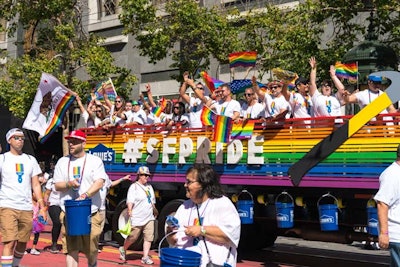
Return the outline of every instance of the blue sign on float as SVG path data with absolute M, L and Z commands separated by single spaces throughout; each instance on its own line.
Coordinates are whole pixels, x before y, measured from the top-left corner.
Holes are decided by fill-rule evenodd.
M 88 150 L 88 153 L 92 154 L 99 157 L 103 160 L 104 163 L 113 163 L 115 159 L 115 151 L 112 149 L 107 147 L 100 143 L 95 147 L 92 149 Z

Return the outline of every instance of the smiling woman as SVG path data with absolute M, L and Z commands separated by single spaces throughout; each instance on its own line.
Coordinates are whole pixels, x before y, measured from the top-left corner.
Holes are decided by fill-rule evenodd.
M 186 180 L 184 185 L 186 190 L 186 195 L 189 199 L 184 202 L 178 209 L 175 216 L 178 222 L 183 222 L 178 225 L 167 227 L 167 233 L 177 230 L 177 233 L 170 235 L 167 239 L 170 244 L 180 248 L 196 251 L 202 255 L 201 267 L 212 266 L 236 266 L 237 248 L 240 236 L 240 219 L 235 207 L 229 199 L 224 196 L 218 175 L 210 165 L 200 164 L 196 164 L 192 167 L 190 167 L 186 173 Z

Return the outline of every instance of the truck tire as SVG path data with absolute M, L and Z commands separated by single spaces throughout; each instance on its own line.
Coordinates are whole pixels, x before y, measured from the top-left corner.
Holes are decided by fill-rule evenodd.
M 112 219 L 112 226 L 113 240 L 114 240 L 121 246 L 123 245 L 125 240 L 126 236 L 116 232 L 120 229 L 127 223 L 128 219 L 128 215 L 126 201 L 121 201 L 118 205 L 115 210 Z M 141 234 L 136 242 L 130 246 L 129 250 L 137 250 L 141 251 L 142 250 L 143 240 L 143 235 Z
M 179 206 L 185 201 L 182 199 L 176 199 L 167 203 L 162 209 L 158 217 L 158 239 L 156 243 L 158 244 L 160 241 L 165 235 L 165 230 L 166 226 L 165 222 L 168 215 L 174 215 Z M 163 248 L 164 247 L 168 244 L 161 244 Z

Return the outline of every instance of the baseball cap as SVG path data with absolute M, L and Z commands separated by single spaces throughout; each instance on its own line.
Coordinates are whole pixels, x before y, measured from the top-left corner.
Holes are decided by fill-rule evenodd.
M 139 105 L 138 101 L 132 101 L 132 105 Z
M 66 140 L 74 138 L 77 139 L 84 141 L 86 141 L 86 134 L 83 132 L 79 130 L 74 130 L 72 131 L 71 131 L 69 135 L 65 137 Z
M 6 134 L 6 141 L 7 141 L 12 137 L 15 135 L 18 135 L 16 134 L 24 136 L 24 134 L 22 130 L 18 128 L 13 128 L 9 130 Z
M 298 77 L 300 78 L 296 79 L 295 84 L 296 86 L 300 84 L 301 83 L 305 85 L 309 82 L 308 79 L 307 79 L 304 77 Z
M 369 75 L 368 78 L 368 80 L 375 82 L 382 82 L 382 77 L 380 76 L 373 75 Z
M 140 168 L 139 166 L 139 170 L 138 168 L 137 174 L 144 174 L 151 175 L 148 167 L 146 166 L 141 166 Z

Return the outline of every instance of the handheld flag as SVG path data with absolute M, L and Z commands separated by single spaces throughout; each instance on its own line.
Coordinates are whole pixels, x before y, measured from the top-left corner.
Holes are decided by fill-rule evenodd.
M 229 54 L 228 58 L 229 58 L 230 69 L 231 68 L 233 68 L 241 66 L 244 67 L 254 67 L 256 63 L 257 53 L 256 51 L 246 51 L 242 52 L 236 52 Z
M 246 120 L 240 123 L 235 123 L 232 125 L 232 129 L 231 138 L 234 139 L 250 139 L 254 130 L 255 120 Z
M 345 63 L 345 64 L 338 62 L 335 63 L 336 72 L 336 76 L 339 78 L 345 79 L 356 80 L 358 76 L 358 67 L 357 62 L 351 63 Z
M 214 78 L 210 77 L 206 71 L 202 71 L 201 73 L 200 71 L 200 76 L 202 77 L 204 82 L 208 88 L 211 92 L 212 93 L 220 86 L 225 83 L 225 82 L 218 80 Z
M 203 125 L 206 126 L 213 126 L 214 124 L 214 119 L 215 115 L 208 107 L 204 106 L 203 107 L 201 115 L 201 120 Z
M 230 141 L 230 137 L 232 128 L 232 118 L 226 116 L 220 115 L 216 115 L 214 130 L 212 140 L 215 142 L 227 143 Z
M 231 89 L 232 94 L 237 94 L 245 92 L 245 89 L 248 88 L 252 88 L 252 80 L 250 79 L 242 79 L 240 80 L 234 80 L 229 83 L 229 85 Z M 264 84 L 257 82 L 257 83 L 260 88 L 264 86 Z
M 42 73 L 41 79 L 33 103 L 23 124 L 23 128 L 35 131 L 39 133 L 40 142 L 43 143 L 51 136 L 62 123 L 66 111 L 74 101 L 75 97 L 72 92 L 53 76 L 47 73 Z
M 167 103 L 165 98 L 163 96 L 162 99 L 160 101 L 160 106 L 157 106 L 152 108 L 152 112 L 156 117 L 160 117 L 160 116 L 162 112 L 165 108 Z
M 103 90 L 104 88 L 104 93 L 107 94 L 108 98 L 111 102 L 113 104 L 114 104 L 117 94 L 113 84 L 111 78 L 109 78 L 107 79 L 102 81 L 97 84 L 94 89 L 94 94 L 96 98 L 97 99 L 103 103 L 104 103 L 104 97 Z

